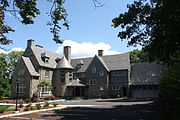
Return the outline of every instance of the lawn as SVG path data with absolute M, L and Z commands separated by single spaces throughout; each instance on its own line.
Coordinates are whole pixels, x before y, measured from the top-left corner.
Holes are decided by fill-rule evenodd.
M 11 105 L 0 105 L 0 113 L 2 113 L 6 111 L 13 111 L 15 109 L 10 109 L 8 108 L 13 106 Z

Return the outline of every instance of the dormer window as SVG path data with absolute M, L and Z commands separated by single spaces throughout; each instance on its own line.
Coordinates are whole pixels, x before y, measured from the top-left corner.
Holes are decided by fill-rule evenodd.
M 48 54 L 45 53 L 41 53 L 41 58 L 44 63 L 49 63 L 49 59 L 50 57 L 46 55 Z

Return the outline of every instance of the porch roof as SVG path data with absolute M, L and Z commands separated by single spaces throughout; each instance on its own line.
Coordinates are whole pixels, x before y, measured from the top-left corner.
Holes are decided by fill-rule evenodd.
M 81 84 L 79 79 L 75 79 L 77 80 L 72 80 L 72 82 L 66 85 L 69 86 L 86 86 L 83 84 Z

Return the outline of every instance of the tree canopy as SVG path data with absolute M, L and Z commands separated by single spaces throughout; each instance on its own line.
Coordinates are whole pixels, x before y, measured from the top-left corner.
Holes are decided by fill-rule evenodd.
M 11 82 L 13 72 L 16 66 L 17 65 L 20 58 L 23 53 L 23 51 L 12 51 L 12 52 L 5 54 L 7 53 L 0 53 L 0 97 L 3 96 L 10 96 L 11 90 L 10 84 Z
M 6 45 L 12 43 L 12 40 L 10 40 L 5 36 L 10 32 L 14 32 L 14 31 L 11 27 L 6 24 L 5 17 L 5 13 L 8 12 L 14 16 L 15 17 L 19 19 L 21 23 L 26 25 L 29 24 L 33 24 L 34 22 L 34 18 L 35 18 L 41 13 L 39 8 L 37 8 L 37 4 L 38 0 L 0 0 L 0 44 Z M 68 29 L 69 27 L 67 19 L 67 14 L 65 9 L 63 6 L 65 0 L 47 0 L 48 3 L 49 1 L 52 5 L 50 7 L 50 11 L 47 11 L 47 12 L 51 19 L 51 21 L 47 21 L 47 25 L 51 26 L 50 27 L 50 31 L 53 35 L 53 40 L 57 43 L 62 43 L 62 40 L 60 39 L 59 32 L 62 26 L 64 26 Z M 61 20 L 61 25 L 60 23 Z M 18 17 L 19 16 L 21 17 Z
M 38 8 L 38 0 L 0 0 L 0 44 L 5 45 L 7 45 L 13 42 L 12 40 L 8 39 L 6 35 L 11 32 L 14 32 L 14 29 L 6 23 L 6 13 L 9 13 L 19 20 L 21 23 L 25 25 L 30 24 L 34 24 L 35 20 L 34 18 L 39 17 L 37 16 L 41 14 L 42 9 Z M 68 14 L 67 13 L 65 8 L 64 7 L 65 0 L 48 0 L 44 1 L 47 2 L 51 4 L 48 9 L 50 10 L 46 12 L 50 18 L 50 19 L 51 20 L 47 21 L 47 25 L 50 26 L 50 32 L 51 32 L 53 36 L 53 40 L 57 43 L 60 43 L 60 45 L 63 41 L 59 34 L 61 29 L 63 26 L 68 29 L 69 29 L 69 23 L 67 19 Z M 99 7 L 103 6 L 103 4 L 97 0 L 92 0 L 95 7 Z
M 122 13 L 117 17 L 112 20 L 113 24 L 112 26 L 116 28 L 116 27 L 120 27 L 121 28 L 119 33 L 118 36 L 121 40 L 128 40 L 128 45 L 131 46 L 135 46 L 138 44 L 142 46 L 148 53 L 151 57 L 153 61 L 156 60 L 161 61 L 167 63 L 180 62 L 180 43 L 179 39 L 180 31 L 180 11 L 179 7 L 180 5 L 180 1 L 166 0 L 135 0 L 133 4 L 127 5 L 128 9 L 128 11 L 124 13 Z

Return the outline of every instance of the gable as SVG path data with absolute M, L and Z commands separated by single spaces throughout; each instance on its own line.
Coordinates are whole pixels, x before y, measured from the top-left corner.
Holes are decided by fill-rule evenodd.
M 56 68 L 57 63 L 56 63 L 55 59 L 57 58 L 61 58 L 64 56 L 53 52 L 51 52 L 42 48 L 35 46 L 30 46 L 32 47 L 28 47 L 26 50 L 24 55 L 30 57 L 31 59 L 33 55 L 34 56 L 36 61 L 37 61 L 38 65 L 42 67 L 52 68 Z M 48 57 L 48 62 L 43 61 L 42 57 L 43 57 L 46 56 Z

